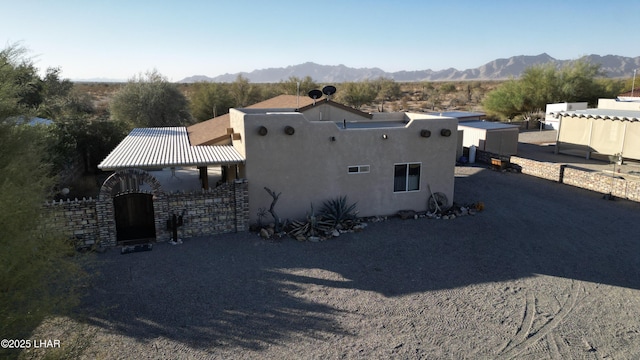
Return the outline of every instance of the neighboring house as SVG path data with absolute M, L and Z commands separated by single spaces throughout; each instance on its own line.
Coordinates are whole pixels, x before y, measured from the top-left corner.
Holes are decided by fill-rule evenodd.
M 556 145 L 556 153 L 560 152 L 572 154 L 584 154 L 587 159 L 596 156 L 602 155 L 606 156 L 620 154 L 622 158 L 640 160 L 640 98 L 632 98 L 631 100 L 609 99 L 599 99 L 597 108 L 591 109 L 568 111 L 560 111 L 553 114 L 559 119 L 558 139 Z
M 578 110 L 584 110 L 588 108 L 588 102 L 579 102 L 569 103 L 565 102 L 563 103 L 547 104 L 545 113 L 544 126 L 545 129 L 553 129 L 558 130 L 559 126 L 559 119 L 554 114 L 561 112 L 571 111 Z
M 250 219 L 255 222 L 260 208 L 269 208 L 272 198 L 264 188 L 268 188 L 281 195 L 276 206 L 277 213 L 282 218 L 299 218 L 310 212 L 312 204 L 316 210 L 327 200 L 347 195 L 349 202 L 356 202 L 360 216 L 391 215 L 405 209 L 425 210 L 431 191 L 445 193 L 450 205 L 453 198 L 457 139 L 456 132 L 457 122 L 456 118 L 413 113 L 378 113 L 371 115 L 325 100 L 298 110 L 260 109 L 251 108 L 230 110 L 230 124 L 234 134 L 232 144 L 247 161 L 239 166 L 239 177 L 249 179 Z

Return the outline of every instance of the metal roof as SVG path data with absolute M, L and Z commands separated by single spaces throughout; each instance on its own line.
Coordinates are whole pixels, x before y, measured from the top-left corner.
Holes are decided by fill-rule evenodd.
M 208 146 L 191 146 L 189 140 L 186 127 L 158 127 L 156 128 L 135 128 L 130 133 L 97 167 L 103 170 L 113 170 L 127 168 L 155 168 L 185 166 L 200 166 L 243 163 L 245 160 L 232 145 Z
M 567 111 L 563 111 L 553 112 L 550 114 L 558 116 L 579 117 L 589 118 L 619 120 L 636 121 L 640 121 L 640 111 L 627 110 L 611 109 L 587 109 L 585 110 Z
M 518 129 L 519 127 L 515 125 L 505 123 L 485 121 L 469 121 L 465 122 L 460 122 L 457 127 L 467 127 L 488 130 L 499 130 L 514 129 Z

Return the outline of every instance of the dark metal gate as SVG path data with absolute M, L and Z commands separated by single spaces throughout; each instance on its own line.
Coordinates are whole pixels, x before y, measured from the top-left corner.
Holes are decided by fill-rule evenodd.
M 114 196 L 114 213 L 116 225 L 117 239 L 119 243 L 131 244 L 144 243 L 151 241 L 155 241 L 156 236 L 153 203 L 153 197 L 151 194 L 139 193 L 128 193 Z

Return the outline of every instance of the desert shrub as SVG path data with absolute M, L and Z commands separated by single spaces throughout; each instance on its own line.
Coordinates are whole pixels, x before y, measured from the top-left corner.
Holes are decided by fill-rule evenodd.
M 329 200 L 324 202 L 321 212 L 324 218 L 333 223 L 334 227 L 348 225 L 349 222 L 353 222 L 357 216 L 356 203 L 348 204 L 346 196 L 342 196 L 335 199 Z

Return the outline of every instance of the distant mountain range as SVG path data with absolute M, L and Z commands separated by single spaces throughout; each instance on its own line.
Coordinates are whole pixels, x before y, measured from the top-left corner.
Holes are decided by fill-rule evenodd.
M 335 83 L 370 80 L 382 77 L 393 79 L 400 82 L 435 81 L 494 80 L 500 80 L 519 77 L 526 68 L 537 65 L 552 63 L 559 67 L 574 60 L 558 60 L 544 53 L 536 56 L 519 55 L 505 59 L 497 59 L 474 69 L 460 70 L 452 68 L 437 71 L 429 70 L 386 72 L 379 68 L 351 68 L 344 65 L 322 65 L 311 62 L 280 68 L 270 68 L 232 74 L 225 74 L 211 78 L 203 75 L 191 76 L 178 82 L 183 83 L 206 82 L 234 82 L 239 74 L 255 83 L 274 83 L 285 81 L 291 77 L 303 78 L 309 75 L 315 82 L 326 83 Z M 589 55 L 581 58 L 591 63 L 601 64 L 601 69 L 606 77 L 613 78 L 633 77 L 633 70 L 640 68 L 640 56 L 634 58 L 611 55 L 602 56 L 598 55 Z

